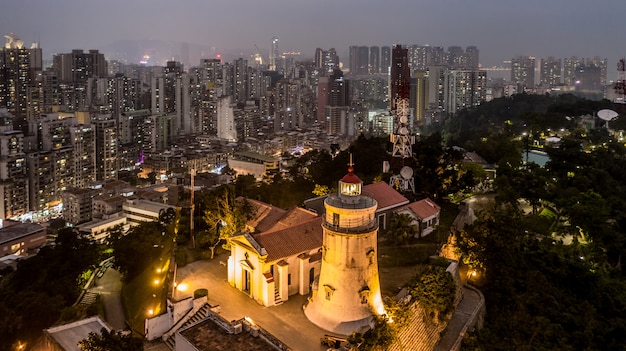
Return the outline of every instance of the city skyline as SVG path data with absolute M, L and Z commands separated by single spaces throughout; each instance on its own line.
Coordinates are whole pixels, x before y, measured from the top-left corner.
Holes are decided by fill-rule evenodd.
M 136 0 L 124 3 L 120 0 L 90 3 L 74 0 L 54 1 L 31 0 L 6 2 L 0 15 L 0 29 L 3 35 L 13 33 L 21 38 L 28 47 L 31 42 L 39 42 L 47 59 L 55 53 L 68 52 L 73 49 L 99 49 L 107 55 L 107 59 L 115 59 L 130 47 L 141 53 L 153 53 L 159 59 L 186 56 L 192 65 L 201 57 L 213 57 L 219 53 L 227 59 L 246 56 L 259 50 L 268 59 L 272 37 L 277 37 L 280 51 L 300 51 L 303 58 L 312 57 L 316 47 L 336 48 L 342 62 L 348 67 L 348 47 L 352 45 L 377 46 L 400 44 L 407 45 L 418 44 L 440 46 L 477 46 L 480 51 L 480 61 L 483 66 L 499 65 L 517 56 L 553 57 L 607 57 L 609 62 L 608 79 L 615 80 L 617 59 L 626 56 L 626 48 L 620 48 L 621 34 L 626 26 L 620 15 L 626 8 L 626 3 L 608 2 L 598 4 L 580 1 L 568 1 L 565 8 L 562 3 L 533 0 L 522 2 L 486 0 L 474 4 L 460 0 L 421 3 L 405 0 L 388 2 L 326 1 L 289 3 L 276 0 L 257 2 L 246 0 L 212 3 L 193 0 L 171 3 L 160 0 Z M 138 53 L 126 53 L 130 62 L 138 63 L 141 58 Z

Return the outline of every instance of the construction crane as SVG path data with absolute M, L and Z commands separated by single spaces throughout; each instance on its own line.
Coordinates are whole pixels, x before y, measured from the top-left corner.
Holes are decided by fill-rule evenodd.
M 254 45 L 256 51 L 254 55 L 254 60 L 257 64 L 259 66 L 263 66 L 263 60 L 262 56 L 261 51 L 257 45 L 255 43 Z

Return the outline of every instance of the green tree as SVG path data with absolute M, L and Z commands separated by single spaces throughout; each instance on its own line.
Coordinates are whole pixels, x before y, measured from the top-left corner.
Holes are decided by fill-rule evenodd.
M 409 286 L 409 290 L 412 296 L 419 302 L 421 306 L 427 310 L 435 313 L 441 320 L 453 310 L 457 286 L 451 274 L 444 267 L 438 266 L 430 266 L 427 270 L 420 275 L 414 278 L 412 282 Z
M 410 215 L 402 213 L 398 214 L 394 212 L 390 219 L 389 227 L 387 231 L 387 235 L 391 236 L 396 244 L 407 244 L 415 234 L 417 232 L 417 228 L 411 224 L 414 220 Z
M 125 277 L 127 281 L 131 280 L 146 269 L 155 260 L 160 256 L 163 250 L 171 247 L 173 237 L 171 233 L 165 230 L 159 222 L 143 222 L 129 229 L 127 233 L 120 237 L 111 238 L 111 245 L 113 249 L 115 257 L 115 264 L 118 269 Z
M 143 340 L 134 336 L 130 333 L 125 333 L 121 331 L 109 331 L 103 327 L 100 333 L 90 332 L 88 338 L 79 342 L 79 348 L 83 351 L 139 351 L 143 350 Z
M 254 207 L 244 198 L 234 198 L 231 187 L 222 187 L 217 190 L 205 196 L 204 215 L 204 221 L 207 227 L 206 236 L 202 239 L 202 243 L 209 247 L 212 251 L 212 256 L 217 245 L 222 241 L 224 249 L 230 249 L 228 239 L 235 234 L 244 230 L 246 225 L 246 221 L 254 216 Z

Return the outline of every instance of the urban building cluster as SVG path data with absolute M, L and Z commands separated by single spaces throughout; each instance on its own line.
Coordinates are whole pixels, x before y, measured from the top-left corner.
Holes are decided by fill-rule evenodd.
M 512 59 L 511 81 L 488 83 L 487 72 L 479 66 L 479 48 L 452 46 L 446 48 L 426 45 L 354 46 L 349 47 L 349 69 L 344 67 L 335 49 L 316 49 L 313 60 L 301 60 L 298 52 L 280 53 L 277 38 L 272 38 L 269 60 L 264 60 L 260 49 L 251 60 L 239 58 L 227 63 L 218 57 L 202 59 L 197 65 L 187 68 L 181 62 L 169 61 L 162 66 L 109 61 L 97 50 L 74 50 L 54 55 L 51 61 L 44 62 L 39 44 L 28 47 L 16 36 L 8 34 L 6 43 L 0 52 L 0 219 L 23 219 L 25 215 L 56 216 L 63 202 L 63 193 L 118 179 L 121 172 L 140 170 L 143 177 L 153 174 L 163 181 L 174 174 L 211 171 L 230 164 L 240 172 L 252 173 L 259 180 L 267 170 L 278 168 L 278 156 L 287 152 L 297 153 L 310 148 L 329 148 L 332 143 L 344 148 L 359 134 L 391 135 L 396 132 L 396 93 L 390 83 L 400 75 L 408 77 L 406 119 L 403 125 L 414 135 L 423 126 L 494 98 L 524 91 L 535 92 L 572 86 L 581 91 L 595 91 L 606 86 L 606 59 L 566 59 L 562 67 L 560 59 L 541 59 L 540 84 L 535 86 L 535 62 L 533 58 Z M 393 70 L 400 65 L 407 71 Z
M 525 91 L 534 93 L 575 92 L 591 96 L 610 97 L 612 91 L 607 87 L 607 59 L 596 56 L 592 58 L 571 57 L 562 59 L 553 57 L 541 58 L 538 63 L 536 58 L 531 56 L 525 57 L 521 56 L 511 59 L 511 76 L 510 81 L 512 90 L 507 93 L 511 94 Z M 536 81 L 538 71 L 538 80 Z

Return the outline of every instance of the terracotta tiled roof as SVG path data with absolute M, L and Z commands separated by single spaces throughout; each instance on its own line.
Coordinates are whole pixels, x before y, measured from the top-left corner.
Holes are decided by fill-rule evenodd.
M 260 201 L 250 199 L 246 199 L 251 205 L 255 210 L 254 217 L 247 222 L 247 226 L 252 227 L 257 232 L 263 232 L 271 229 L 287 212 L 285 210 Z M 237 200 L 243 199 L 242 197 Z
M 302 252 L 309 251 L 321 247 L 323 242 L 322 217 L 316 217 L 304 223 L 287 228 L 269 232 L 254 235 L 254 239 L 266 250 L 267 254 L 266 262 L 270 262 L 296 255 Z
M 378 210 L 389 208 L 397 207 L 409 203 L 409 200 L 386 183 L 384 182 L 376 182 L 378 183 L 369 184 L 363 187 L 364 195 L 369 195 L 375 199 L 378 203 Z
M 318 216 L 315 213 L 300 207 L 294 207 L 286 212 L 268 231 L 274 231 L 287 228 L 310 220 Z
M 419 218 L 423 219 L 428 218 L 437 214 L 440 210 L 440 206 L 431 200 L 427 198 L 422 200 L 412 203 L 404 207 L 409 209 L 419 217 Z

